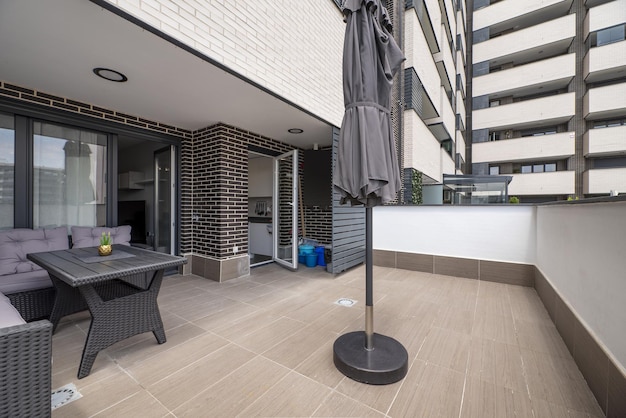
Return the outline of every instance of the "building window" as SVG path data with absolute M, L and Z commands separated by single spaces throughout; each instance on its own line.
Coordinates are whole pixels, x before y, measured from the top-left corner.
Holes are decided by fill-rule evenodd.
M 33 122 L 33 224 L 35 228 L 47 226 L 104 226 L 106 222 L 107 135 L 101 133 L 93 132 L 42 122 Z
M 500 173 L 500 167 L 498 166 L 493 166 L 489 167 L 489 174 L 492 175 L 499 175 Z
M 546 127 L 530 129 L 525 130 L 521 131 L 521 137 L 525 137 L 540 136 L 556 134 L 558 132 L 558 128 L 556 126 L 552 126 L 550 127 Z
M 621 126 L 626 125 L 626 119 L 614 119 L 612 120 L 595 121 L 593 125 L 593 129 L 599 129 L 603 128 Z
M 614 168 L 621 168 L 626 167 L 626 157 L 610 157 L 606 158 L 599 158 L 590 160 L 593 169 Z
M 14 119 L 12 116 L 0 113 L 0 229 L 9 228 L 14 228 L 14 204 L 15 200 L 14 196 L 15 182 L 14 184 L 15 172 L 15 136 Z
M 448 139 L 441 142 L 441 147 L 452 157 L 453 140 Z
M 557 163 L 538 163 L 536 164 L 527 164 L 521 166 L 521 173 L 525 174 L 530 173 L 557 172 Z
M 489 137 L 489 141 L 497 141 L 501 139 L 501 137 L 500 132 L 490 132 Z
M 596 46 L 600 46 L 609 44 L 625 40 L 625 30 L 626 26 L 623 24 L 621 24 L 616 26 L 597 31 L 596 35 L 597 37 Z

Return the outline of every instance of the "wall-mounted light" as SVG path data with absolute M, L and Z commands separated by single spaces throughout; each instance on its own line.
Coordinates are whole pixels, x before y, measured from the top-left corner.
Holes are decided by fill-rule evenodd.
M 299 128 L 292 128 L 288 129 L 288 132 L 294 134 L 299 134 L 303 133 L 303 130 Z
M 115 82 L 125 82 L 129 79 L 125 75 L 118 71 L 101 67 L 93 68 L 93 72 L 98 76 L 104 79 Z

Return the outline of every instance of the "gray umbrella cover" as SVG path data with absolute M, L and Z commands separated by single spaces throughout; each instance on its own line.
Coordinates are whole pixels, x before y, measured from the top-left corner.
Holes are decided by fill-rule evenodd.
M 400 187 L 400 175 L 390 116 L 390 95 L 394 76 L 405 58 L 401 50 L 390 33 L 391 25 L 387 11 L 378 0 L 345 0 L 343 7 L 346 23 L 343 57 L 343 84 L 345 112 L 340 133 L 337 160 L 334 176 L 334 185 L 341 192 L 342 203 L 363 204 L 370 207 L 389 202 L 395 199 Z

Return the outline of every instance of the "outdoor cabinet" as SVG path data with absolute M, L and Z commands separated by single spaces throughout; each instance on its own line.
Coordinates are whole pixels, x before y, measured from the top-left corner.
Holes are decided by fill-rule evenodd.
M 303 205 L 306 207 L 314 207 L 327 208 L 332 206 L 332 151 L 330 150 L 307 150 L 304 152 L 303 183 Z

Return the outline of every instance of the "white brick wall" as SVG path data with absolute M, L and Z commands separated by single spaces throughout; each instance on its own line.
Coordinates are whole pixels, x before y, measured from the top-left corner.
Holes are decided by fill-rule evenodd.
M 343 39 L 345 26 L 342 14 L 332 0 L 309 0 L 305 1 L 283 0 L 108 0 L 114 5 L 242 75 L 334 124 L 340 127 L 343 114 L 343 101 L 341 75 Z

